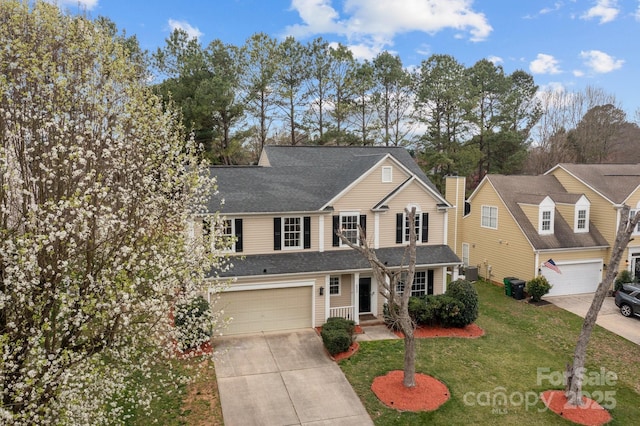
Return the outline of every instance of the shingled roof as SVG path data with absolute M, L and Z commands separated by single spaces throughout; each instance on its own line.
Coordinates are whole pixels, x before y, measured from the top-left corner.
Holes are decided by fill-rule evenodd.
M 537 224 L 532 224 L 520 206 L 520 204 L 538 204 L 548 195 L 555 203 L 575 203 L 583 194 L 569 194 L 553 175 L 529 176 L 486 175 L 486 179 L 495 189 L 509 211 L 521 228 L 526 237 L 536 250 L 560 249 L 598 247 L 606 247 L 610 246 L 593 223 L 589 223 L 589 233 L 575 233 L 573 229 L 556 209 L 554 216 L 554 234 L 540 235 L 537 229 Z
M 307 212 L 316 211 L 323 208 L 328 202 L 388 155 L 395 159 L 420 181 L 430 188 L 440 197 L 439 192 L 405 149 L 401 147 L 349 147 L 305 146 L 268 146 L 264 149 L 259 166 L 211 166 L 211 175 L 217 177 L 218 188 L 224 200 L 223 213 L 230 213 Z M 220 211 L 219 201 L 214 199 L 209 204 L 210 211 Z
M 243 258 L 234 259 L 232 268 L 219 274 L 219 277 L 265 276 L 296 273 L 309 273 L 329 271 L 333 272 L 361 270 L 371 270 L 370 264 L 361 254 L 354 250 L 332 250 L 321 252 L 298 252 L 256 255 L 250 255 Z M 460 260 L 447 245 L 426 245 L 416 247 L 417 267 L 438 265 L 439 266 L 460 264 Z M 407 246 L 376 249 L 376 254 L 380 260 L 390 267 L 406 266 L 408 261 Z
M 545 174 L 550 175 L 557 168 L 563 169 L 589 186 L 613 203 L 618 204 L 625 202 L 628 197 L 640 186 L 640 164 L 575 164 L 563 163 L 556 166 Z

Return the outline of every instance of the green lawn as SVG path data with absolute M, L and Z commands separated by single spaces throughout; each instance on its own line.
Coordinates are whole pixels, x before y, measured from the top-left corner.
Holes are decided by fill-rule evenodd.
M 506 297 L 502 288 L 479 281 L 476 285 L 480 300 L 480 315 L 476 323 L 485 330 L 485 336 L 477 339 L 443 338 L 419 340 L 417 345 L 416 372 L 432 375 L 446 384 L 451 392 L 451 399 L 438 410 L 430 413 L 410 413 L 389 409 L 378 401 L 370 388 L 373 379 L 391 370 L 402 369 L 403 340 L 362 342 L 358 353 L 339 364 L 377 425 L 470 424 L 571 424 L 549 411 L 537 399 L 538 393 L 550 389 L 563 389 L 562 383 L 553 385 L 542 370 L 539 376 L 538 369 L 545 369 L 555 380 L 571 360 L 582 323 L 582 318 L 551 305 L 537 307 Z M 640 364 L 640 347 L 597 326 L 590 340 L 587 358 L 587 369 L 593 383 L 583 389 L 593 393 L 593 399 L 616 404 L 610 411 L 613 417 L 612 425 L 637 424 L 640 404 L 640 388 L 638 368 Z M 597 382 L 602 368 L 617 374 L 617 379 L 603 384 Z M 507 395 L 507 405 L 499 405 L 499 395 Z

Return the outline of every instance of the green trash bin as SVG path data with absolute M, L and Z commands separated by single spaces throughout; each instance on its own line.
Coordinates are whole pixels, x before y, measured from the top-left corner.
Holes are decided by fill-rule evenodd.
M 512 285 L 511 280 L 515 280 L 518 278 L 514 277 L 505 277 L 503 280 L 505 291 L 505 295 L 509 297 L 512 297 Z

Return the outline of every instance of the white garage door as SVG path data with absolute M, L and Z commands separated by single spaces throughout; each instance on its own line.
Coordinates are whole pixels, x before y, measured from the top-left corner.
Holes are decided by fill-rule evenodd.
M 547 296 L 554 296 L 587 293 L 591 293 L 596 291 L 597 287 L 602 280 L 602 260 L 570 263 L 555 262 L 561 271 L 561 275 L 548 268 L 542 266 L 542 273 L 553 286 Z
M 221 299 L 217 306 L 224 310 L 225 316 L 233 318 L 228 328 L 222 332 L 227 335 L 235 334 L 282 330 L 312 327 L 312 286 L 277 288 L 259 290 L 229 291 L 221 293 Z

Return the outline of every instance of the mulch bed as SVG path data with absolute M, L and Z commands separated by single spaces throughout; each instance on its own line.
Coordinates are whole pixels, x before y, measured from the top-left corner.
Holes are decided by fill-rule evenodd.
M 391 408 L 403 411 L 432 411 L 437 409 L 450 398 L 450 393 L 447 387 L 440 381 L 426 374 L 416 373 L 415 376 L 416 386 L 409 388 L 404 386 L 403 381 L 404 373 L 400 370 L 394 370 L 383 376 L 379 376 L 374 379 L 371 388 L 381 402 Z
M 604 425 L 612 420 L 610 413 L 595 401 L 591 399 L 583 397 L 584 405 L 578 407 L 574 406 L 568 405 L 564 391 L 558 390 L 550 390 L 542 393 L 541 397 L 546 406 L 555 413 L 570 421 L 581 425 L 594 426 Z
M 413 335 L 417 338 L 453 337 L 470 338 L 476 338 L 484 335 L 484 330 L 475 324 L 471 324 L 462 328 L 447 328 L 439 326 L 421 326 L 416 328 Z M 404 338 L 404 334 L 400 331 L 393 331 L 399 337 Z
M 349 348 L 346 352 L 342 352 L 335 355 L 330 355 L 330 356 L 333 360 L 337 362 L 350 357 L 356 353 L 359 349 L 360 346 L 358 342 L 353 342 Z

